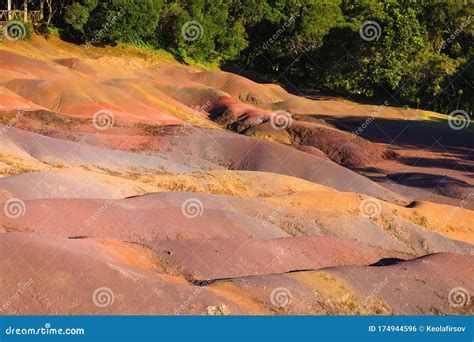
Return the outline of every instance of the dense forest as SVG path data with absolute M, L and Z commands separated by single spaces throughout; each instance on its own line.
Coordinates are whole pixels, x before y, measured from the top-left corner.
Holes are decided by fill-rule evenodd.
M 56 27 L 64 38 L 78 42 L 97 45 L 132 44 L 155 49 L 165 49 L 184 62 L 227 64 L 254 71 L 300 89 L 326 91 L 347 96 L 352 95 L 444 112 L 460 109 L 472 114 L 474 106 L 474 69 L 473 65 L 474 39 L 474 1 L 346 0 L 92 0 L 46 0 L 44 9 L 49 28 Z

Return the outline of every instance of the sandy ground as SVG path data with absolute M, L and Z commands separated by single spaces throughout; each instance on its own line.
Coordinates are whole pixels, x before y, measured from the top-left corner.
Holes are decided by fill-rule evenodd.
M 0 314 L 188 314 L 207 315 L 248 314 L 472 314 L 474 234 L 474 157 L 472 153 L 472 127 L 453 131 L 442 114 L 375 104 L 361 104 L 339 98 L 312 98 L 293 95 L 277 84 L 259 84 L 236 74 L 181 65 L 174 60 L 125 47 L 87 48 L 36 36 L 29 42 L 5 42 L 0 45 L 0 213 Z

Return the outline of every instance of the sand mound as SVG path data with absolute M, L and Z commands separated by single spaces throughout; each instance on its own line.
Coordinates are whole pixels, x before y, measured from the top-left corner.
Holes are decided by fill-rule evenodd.
M 429 256 L 411 261 L 383 267 L 344 267 L 331 269 L 327 272 L 343 280 L 351 286 L 365 304 L 378 297 L 383 299 L 393 310 L 394 314 L 412 315 L 417 314 L 439 314 L 443 312 L 453 314 L 466 314 L 474 312 L 474 308 L 471 303 L 466 302 L 458 307 L 454 306 L 458 303 L 453 291 L 465 291 L 472 294 L 474 279 L 474 257 L 443 253 Z
M 167 264 L 171 272 L 179 272 L 193 282 L 200 282 L 213 280 L 282 273 L 300 270 L 317 269 L 332 266 L 352 264 L 364 265 L 376 262 L 382 258 L 383 252 L 338 239 L 327 237 L 296 237 L 288 238 L 257 240 L 182 240 L 153 242 L 146 244 L 158 252 L 159 257 Z M 195 258 L 194 254 L 200 256 Z M 212 264 L 212 268 L 208 267 Z
M 22 151 L 30 156 L 43 163 L 59 167 L 81 167 L 87 169 L 94 169 L 98 171 L 102 170 L 108 173 L 137 173 L 146 171 L 156 173 L 171 172 L 175 173 L 196 171 L 208 168 L 220 168 L 207 162 L 198 163 L 199 169 L 194 168 L 190 165 L 185 165 L 186 161 L 183 157 L 180 161 L 174 162 L 170 160 L 163 154 L 157 153 L 151 154 L 107 150 L 80 144 L 47 137 L 42 135 L 32 133 L 14 128 L 10 128 L 5 133 L 3 139 L 6 139 L 8 143 L 13 144 Z M 74 154 L 70 153 L 74 150 Z
M 34 36 L 31 42 L 4 42 L 0 47 L 0 235 L 0 292 L 1 314 L 472 314 L 472 304 L 450 305 L 450 292 L 461 288 L 472 293 L 474 242 L 472 202 L 474 162 L 469 130 L 453 133 L 443 115 L 388 106 L 361 104 L 337 98 L 314 98 L 295 96 L 278 85 L 258 83 L 236 74 L 182 65 L 171 59 L 124 46 L 85 49 L 52 37 L 48 40 Z M 275 114 L 288 111 L 286 127 L 275 127 Z M 107 114 L 106 120 L 97 121 L 97 113 Z
M 184 282 L 175 281 L 151 270 L 146 270 L 128 265 L 118 260 L 111 260 L 104 257 L 102 250 L 95 243 L 84 240 L 58 239 L 27 234 L 11 233 L 0 235 L 0 258 L 7 261 L 0 266 L 0 298 L 5 299 L 1 314 L 52 314 L 74 315 L 141 314 L 169 314 L 179 310 L 180 314 L 206 314 L 206 306 L 225 304 L 236 314 L 242 311 L 224 298 L 216 295 L 204 288 L 196 288 Z M 184 305 L 189 298 L 194 298 L 198 292 L 199 298 L 192 306 Z M 22 258 L 11 258 L 13 252 L 18 253 Z
M 167 136 L 163 140 L 163 148 L 173 151 L 179 150 L 187 155 L 192 155 L 230 169 L 269 172 L 281 174 L 300 178 L 337 189 L 343 191 L 361 192 L 376 197 L 396 201 L 403 201 L 403 199 L 361 176 L 324 158 L 320 158 L 277 143 L 239 136 L 224 132 L 215 130 L 188 128 L 184 130 L 177 127 L 171 127 L 156 130 L 156 136 Z
M 20 198 L 24 200 L 47 198 L 122 198 L 145 193 L 140 184 L 135 182 L 82 170 L 66 169 L 50 171 L 26 173 L 0 179 L 0 189 L 12 195 L 10 197 Z M 9 198 L 2 198 L 3 202 Z
M 78 58 L 67 58 L 63 59 L 59 59 L 54 62 L 67 67 L 73 70 L 78 71 L 84 74 L 92 76 L 95 76 L 97 73 L 91 66 L 85 63 L 81 60 Z
M 359 215 L 349 206 L 341 206 L 333 211 L 323 203 L 315 204 L 314 200 L 321 196 L 331 195 L 347 202 L 352 201 L 359 207 L 360 200 L 335 193 L 321 191 L 310 194 L 278 196 L 267 198 L 248 198 L 236 196 L 211 195 L 202 193 L 164 192 L 123 199 L 43 199 L 23 201 L 23 215 L 14 218 L 6 212 L 0 214 L 0 224 L 7 229 L 13 231 L 33 232 L 64 237 L 85 236 L 105 238 L 109 237 L 128 241 L 139 242 L 160 240 L 205 239 L 270 239 L 287 236 L 308 236 L 327 235 L 379 247 L 401 253 L 418 256 L 436 252 L 451 252 L 463 254 L 474 254 L 472 246 L 464 242 L 453 240 L 409 221 L 400 216 L 384 214 L 372 219 Z
M 429 174 L 419 173 L 396 173 L 387 176 L 388 179 L 406 186 L 434 189 L 437 194 L 448 197 L 462 199 L 470 194 L 474 193 L 474 187 L 469 184 L 458 179 L 447 176 Z
M 468 301 L 466 294 L 472 293 L 472 257 L 449 254 L 438 254 L 389 266 L 342 266 L 316 271 L 293 272 L 286 274 L 259 276 L 218 281 L 207 287 L 220 295 L 240 294 L 237 302 L 258 303 L 274 314 L 301 315 L 322 315 L 335 314 L 356 315 L 388 315 L 392 314 L 405 315 L 437 315 L 441 313 L 447 313 L 455 315 L 472 314 L 473 310 L 472 302 Z
M 0 212 L 0 223 L 9 230 L 27 231 L 64 237 L 86 236 L 118 239 L 135 242 L 155 240 L 208 238 L 258 238 L 262 239 L 289 236 L 276 226 L 267 222 L 263 225 L 263 219 L 258 219 L 231 209 L 230 204 L 224 209 L 221 204 L 219 208 L 208 207 L 204 210 L 200 208 L 200 201 L 191 195 L 182 193 L 182 197 L 164 194 L 145 198 L 134 198 L 119 200 L 67 199 L 51 199 L 24 201 L 25 212 L 21 217 L 12 217 Z M 188 228 L 191 223 L 194 229 Z

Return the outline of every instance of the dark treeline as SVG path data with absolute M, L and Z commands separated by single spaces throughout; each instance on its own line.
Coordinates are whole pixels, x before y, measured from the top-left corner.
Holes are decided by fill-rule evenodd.
M 448 112 L 458 108 L 472 113 L 474 106 L 473 94 L 474 80 L 473 53 L 474 29 L 474 1 L 342 0 L 97 0 L 45 0 L 45 14 L 50 23 L 60 29 L 62 35 L 77 42 L 106 45 L 120 42 L 168 50 L 180 60 L 205 63 L 234 64 L 274 78 L 284 74 L 279 80 L 307 89 L 327 90 L 345 95 L 352 94 L 427 109 Z

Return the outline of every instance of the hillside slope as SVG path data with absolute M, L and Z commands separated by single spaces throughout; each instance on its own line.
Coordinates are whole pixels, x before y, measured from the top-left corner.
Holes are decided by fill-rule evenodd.
M 126 47 L 87 48 L 36 36 L 29 42 L 7 42 L 0 44 L 0 204 L 0 305 L 1 314 L 456 314 L 474 314 L 469 294 L 474 292 L 474 205 L 472 200 L 474 160 L 469 131 L 452 131 L 439 114 L 386 106 L 361 104 L 338 98 L 309 98 L 292 95 L 279 85 L 257 83 L 236 74 L 182 65 L 171 59 Z

